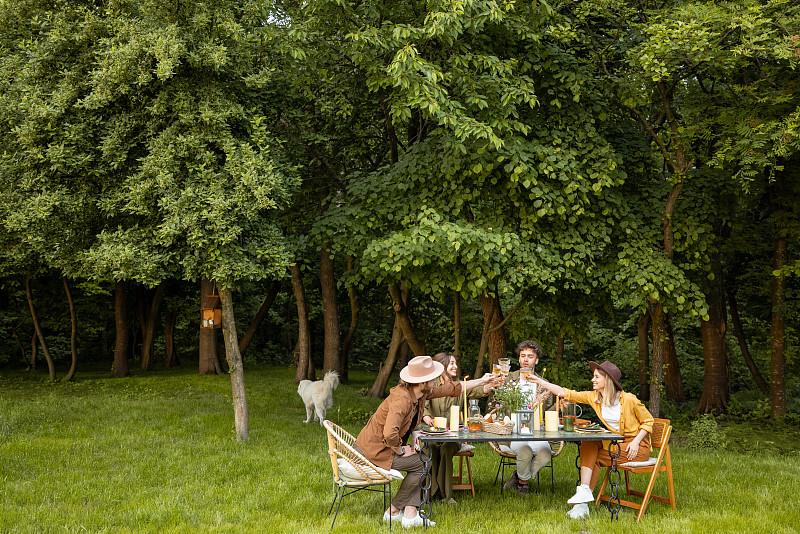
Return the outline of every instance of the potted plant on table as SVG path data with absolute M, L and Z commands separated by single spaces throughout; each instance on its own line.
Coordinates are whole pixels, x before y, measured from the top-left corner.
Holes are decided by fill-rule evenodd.
M 499 386 L 495 387 L 492 398 L 488 404 L 488 411 L 493 410 L 498 416 L 500 421 L 504 421 L 504 417 L 507 416 L 513 421 L 515 419 L 514 414 L 518 411 L 531 405 L 533 401 L 529 390 L 522 387 L 519 381 L 509 381 Z

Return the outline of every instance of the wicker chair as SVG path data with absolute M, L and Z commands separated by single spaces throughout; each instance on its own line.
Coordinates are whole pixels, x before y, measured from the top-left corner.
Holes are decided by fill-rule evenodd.
M 494 451 L 500 455 L 500 461 L 494 483 L 496 484 L 499 476 L 500 480 L 500 490 L 502 495 L 504 488 L 505 477 L 504 474 L 506 467 L 516 467 L 516 454 L 507 452 L 500 449 L 499 444 L 495 442 L 489 442 L 489 444 Z M 551 469 L 551 492 L 554 492 L 554 484 L 553 459 L 559 455 L 563 449 L 564 445 L 564 441 L 549 441 L 552 452 L 551 461 L 545 467 Z M 537 475 L 537 485 L 539 482 L 540 471 Z
M 327 432 L 329 451 L 333 472 L 333 478 L 335 495 L 328 513 L 329 516 L 338 499 L 335 516 L 331 525 L 332 530 L 344 497 L 362 490 L 382 492 L 384 499 L 384 506 L 381 513 L 386 509 L 391 501 L 391 483 L 393 479 L 402 478 L 394 476 L 389 472 L 376 466 L 360 453 L 353 448 L 355 440 L 353 436 L 331 421 L 326 420 L 322 423 Z M 391 520 L 388 525 L 391 532 Z
M 618 470 L 625 472 L 626 494 L 642 497 L 642 502 L 638 503 L 620 499 L 620 505 L 639 510 L 637 522 L 641 519 L 651 499 L 668 504 L 676 510 L 676 502 L 675 498 L 669 441 L 672 428 L 668 419 L 654 419 L 653 430 L 651 437 L 651 446 L 659 449 L 658 455 L 642 462 L 629 462 L 618 465 Z M 645 492 L 630 489 L 629 473 L 650 474 L 648 486 Z M 669 497 L 658 496 L 652 494 L 656 478 L 659 472 L 667 472 L 667 486 Z M 596 504 L 609 501 L 610 497 L 604 494 L 609 481 L 609 470 L 607 468 L 597 497 Z

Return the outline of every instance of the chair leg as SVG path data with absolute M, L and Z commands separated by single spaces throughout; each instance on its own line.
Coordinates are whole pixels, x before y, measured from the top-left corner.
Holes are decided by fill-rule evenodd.
M 600 504 L 602 496 L 603 496 L 609 479 L 609 468 L 607 468 L 604 476 L 595 502 L 596 506 Z
M 641 519 L 649 503 L 657 476 L 658 470 L 656 469 L 653 473 L 650 479 L 647 489 L 643 498 L 640 511 L 637 517 L 637 522 Z
M 339 493 L 339 489 L 341 488 L 334 483 L 334 488 L 335 492 L 334 494 L 334 498 L 328 513 L 327 515 L 329 516 L 333 509 L 333 507 L 336 503 Z
M 673 475 L 671 465 L 671 458 L 669 449 L 667 449 L 666 454 L 666 463 L 665 461 L 667 475 L 668 487 L 670 504 L 673 509 L 676 509 L 676 503 L 674 487 L 673 480 Z
M 471 491 L 473 498 L 475 495 L 475 491 L 472 471 L 471 468 L 470 458 L 468 456 L 466 459 L 468 474 L 469 482 Z
M 331 526 L 331 531 L 332 531 L 335 524 L 336 519 L 337 519 L 341 504 L 344 494 L 344 486 L 342 486 L 341 490 L 342 490 L 340 495 L 339 496 L 339 500 L 338 504 L 336 508 L 336 512 L 332 523 Z

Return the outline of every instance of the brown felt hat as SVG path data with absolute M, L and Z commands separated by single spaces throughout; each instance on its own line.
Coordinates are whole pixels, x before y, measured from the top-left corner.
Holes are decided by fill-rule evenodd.
M 607 360 L 600 364 L 593 361 L 589 361 L 589 365 L 592 371 L 598 369 L 606 373 L 611 379 L 616 386 L 619 391 L 623 389 L 619 382 L 621 378 L 621 372 L 617 366 Z

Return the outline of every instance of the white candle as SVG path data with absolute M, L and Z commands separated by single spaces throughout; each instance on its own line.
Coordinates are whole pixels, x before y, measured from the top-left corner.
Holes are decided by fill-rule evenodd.
M 447 426 L 447 418 L 445 417 L 435 417 L 434 420 L 434 426 L 438 428 L 439 429 L 441 429 Z
M 459 406 L 457 404 L 450 406 L 450 431 L 458 431 L 459 427 L 459 414 L 460 410 Z
M 550 432 L 554 432 L 558 430 L 558 412 L 550 410 L 545 412 L 545 431 Z

